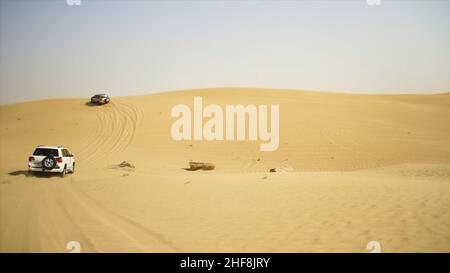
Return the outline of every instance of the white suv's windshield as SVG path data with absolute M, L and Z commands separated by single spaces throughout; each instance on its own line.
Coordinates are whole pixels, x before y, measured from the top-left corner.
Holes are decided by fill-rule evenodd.
M 51 155 L 58 158 L 59 154 L 57 149 L 45 148 L 38 148 L 34 151 L 33 155 L 38 156 L 47 156 Z

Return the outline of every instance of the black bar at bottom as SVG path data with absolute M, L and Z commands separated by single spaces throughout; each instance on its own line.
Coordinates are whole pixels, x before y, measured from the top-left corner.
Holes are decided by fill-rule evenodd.
M 137 269 L 141 272 L 308 272 L 312 270 L 337 270 L 358 269 L 362 272 L 370 268 L 371 271 L 385 272 L 389 263 L 389 269 L 393 265 L 398 265 L 403 271 L 409 268 L 416 270 L 421 267 L 426 268 L 430 265 L 436 266 L 443 265 L 449 260 L 450 254 L 387 254 L 383 253 L 369 254 L 308 254 L 278 253 L 274 254 L 266 253 L 178 253 L 174 254 L 168 253 L 142 254 L 92 254 L 83 253 L 79 254 L 0 254 L 1 261 L 8 263 L 17 270 L 25 266 L 30 266 L 35 270 L 39 268 L 43 270 L 54 269 L 63 271 L 67 269 L 88 272 L 92 269 L 97 268 L 104 270 L 110 268 L 131 273 L 130 269 Z

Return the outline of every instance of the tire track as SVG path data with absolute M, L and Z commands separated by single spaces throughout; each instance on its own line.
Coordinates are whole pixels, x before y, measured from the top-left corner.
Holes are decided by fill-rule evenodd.
M 64 194 L 66 201 L 70 206 L 66 208 L 67 213 L 72 215 L 73 219 L 77 222 L 79 228 L 87 238 L 89 238 L 95 250 L 100 251 L 136 252 L 137 251 L 150 252 L 154 251 L 177 252 L 181 251 L 176 245 L 161 234 L 141 225 L 106 208 L 90 197 L 90 196 L 68 184 L 64 186 Z
M 140 123 L 143 118 L 143 114 L 142 110 L 132 104 L 116 99 L 116 101 L 102 106 L 97 107 L 97 125 L 95 134 L 92 140 L 80 153 L 80 158 L 86 162 L 91 162 L 108 156 L 114 153 L 122 152 L 133 142 L 138 124 Z
M 96 153 L 100 146 L 101 142 L 105 137 L 104 134 L 108 134 L 107 133 L 104 129 L 105 120 L 106 112 L 104 108 L 102 107 L 98 107 L 94 110 L 97 112 L 95 113 L 97 121 L 96 122 L 96 130 L 94 136 L 89 142 L 89 144 L 82 149 L 79 154 L 79 157 L 84 161 L 88 161 L 89 157 Z
M 67 211 L 63 204 L 66 194 L 61 187 L 61 182 L 50 181 L 47 183 L 34 182 L 27 182 L 27 186 L 23 188 L 23 193 L 18 204 L 13 213 L 14 216 L 2 232 L 1 237 L 2 244 L 0 248 L 2 252 L 66 252 L 66 245 L 68 241 L 73 240 L 79 241 L 87 251 L 95 251 L 94 247 Z M 70 210 L 75 207 L 69 207 Z
M 78 241 L 81 245 L 81 252 L 177 252 L 181 251 L 176 245 L 162 234 L 116 213 L 74 186 L 71 182 L 57 180 L 44 182 L 31 178 L 31 182 L 27 181 L 22 193 L 6 222 L 2 224 L 2 229 L 0 233 L 0 252 L 67 252 L 66 245 L 69 241 Z

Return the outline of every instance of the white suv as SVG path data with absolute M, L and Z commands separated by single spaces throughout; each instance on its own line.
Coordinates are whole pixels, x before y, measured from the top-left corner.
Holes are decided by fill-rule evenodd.
M 55 172 L 59 173 L 63 178 L 67 172 L 74 173 L 75 169 L 75 159 L 73 154 L 66 148 L 61 146 L 46 146 L 40 145 L 35 148 L 32 156 L 29 157 L 28 162 L 28 168 L 30 172 Z

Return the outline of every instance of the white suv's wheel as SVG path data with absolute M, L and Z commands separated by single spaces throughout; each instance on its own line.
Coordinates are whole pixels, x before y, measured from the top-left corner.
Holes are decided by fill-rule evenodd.
M 65 177 L 66 173 L 67 173 L 67 169 L 65 165 L 64 168 L 60 175 L 62 176 L 60 177 Z

